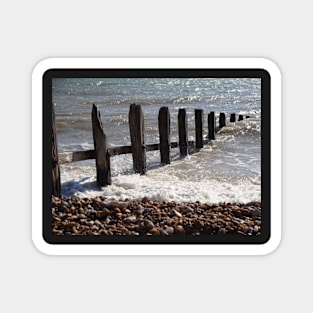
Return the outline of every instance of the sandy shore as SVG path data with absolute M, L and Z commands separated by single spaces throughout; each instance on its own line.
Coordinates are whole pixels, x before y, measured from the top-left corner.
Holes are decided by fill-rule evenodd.
M 107 199 L 103 197 L 89 198 L 60 198 L 52 197 L 52 214 L 53 218 L 52 225 L 53 233 L 57 235 L 183 235 L 188 234 L 195 235 L 206 234 L 210 235 L 219 234 L 237 234 L 249 236 L 260 234 L 261 226 L 261 203 L 257 202 L 252 202 L 247 204 L 223 203 L 211 205 L 198 202 L 189 203 L 171 202 L 166 203 L 153 201 L 146 197 L 138 201 L 119 201 Z

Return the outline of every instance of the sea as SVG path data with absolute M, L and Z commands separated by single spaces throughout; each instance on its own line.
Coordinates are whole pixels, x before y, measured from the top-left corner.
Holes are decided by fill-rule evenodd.
M 171 142 L 178 141 L 178 112 L 181 107 L 186 109 L 188 120 L 188 140 L 195 140 L 195 109 L 203 109 L 203 133 L 206 137 L 208 133 L 207 115 L 214 110 L 217 121 L 220 112 L 226 113 L 226 126 L 216 134 L 216 139 L 210 141 L 198 152 L 180 159 L 179 148 L 171 148 L 171 164 L 160 165 L 160 151 L 147 152 L 147 173 L 143 175 L 134 173 L 131 154 L 120 155 L 111 157 L 112 186 L 97 187 L 95 159 L 60 165 L 62 196 L 92 197 L 103 196 L 114 199 L 140 199 L 146 196 L 158 201 L 200 202 L 205 203 L 235 202 L 242 203 L 261 200 L 261 79 L 255 78 L 54 78 L 52 85 L 52 100 L 55 107 L 58 152 L 90 150 L 94 148 L 92 133 L 91 111 L 94 103 L 100 112 L 104 131 L 107 136 L 110 147 L 131 145 L 128 117 L 130 104 L 135 103 L 141 105 L 144 117 L 145 144 L 159 143 L 158 114 L 160 107 L 168 106 L 170 114 Z M 229 118 L 231 113 L 236 113 L 236 123 L 230 123 Z M 237 121 L 240 114 L 244 116 L 244 121 Z M 247 114 L 250 118 L 246 119 Z

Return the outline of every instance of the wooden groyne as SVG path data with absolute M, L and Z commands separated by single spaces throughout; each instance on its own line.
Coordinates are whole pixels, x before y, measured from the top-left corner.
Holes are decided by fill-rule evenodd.
M 91 114 L 92 122 L 92 129 L 94 145 L 94 150 L 67 152 L 57 153 L 57 145 L 54 108 L 52 110 L 52 182 L 53 186 L 52 190 L 52 194 L 58 197 L 61 197 L 60 172 L 59 165 L 62 164 L 91 159 L 96 159 L 96 164 L 97 182 L 99 186 L 106 186 L 112 183 L 111 175 L 110 158 L 118 155 L 131 153 L 133 160 L 133 166 L 135 173 L 145 174 L 147 171 L 146 156 L 146 152 L 160 150 L 160 163 L 164 165 L 171 163 L 170 156 L 170 150 L 173 148 L 179 148 L 180 156 L 184 157 L 203 148 L 210 140 L 214 140 L 217 132 L 222 128 L 226 126 L 226 117 L 225 113 L 219 113 L 218 126 L 216 124 L 216 119 L 215 112 L 208 113 L 207 117 L 208 133 L 204 136 L 203 117 L 204 114 L 202 109 L 195 109 L 195 141 L 188 141 L 188 122 L 186 108 L 181 108 L 178 112 L 178 142 L 170 142 L 170 116 L 168 107 L 161 107 L 158 116 L 159 138 L 159 143 L 149 144 L 145 144 L 144 131 L 144 117 L 141 106 L 136 104 L 131 104 L 129 111 L 129 128 L 131 140 L 131 145 L 111 148 L 108 147 L 108 139 L 103 129 L 100 113 L 95 105 L 93 105 Z M 236 113 L 230 114 L 230 122 L 236 122 Z M 243 120 L 243 116 L 240 114 L 238 120 Z

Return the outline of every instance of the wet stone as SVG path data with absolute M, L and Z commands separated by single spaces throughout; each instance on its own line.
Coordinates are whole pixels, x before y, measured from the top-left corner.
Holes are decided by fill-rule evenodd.
M 141 202 L 144 203 L 150 202 L 151 198 L 146 196 L 142 198 Z

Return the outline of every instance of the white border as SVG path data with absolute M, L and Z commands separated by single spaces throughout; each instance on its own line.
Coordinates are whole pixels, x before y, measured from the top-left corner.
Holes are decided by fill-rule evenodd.
M 279 245 L 281 238 L 281 74 L 279 68 L 270 60 L 263 58 L 49 58 L 38 63 L 32 72 L 32 237 L 34 245 L 44 254 L 53 255 L 264 255 L 273 252 Z M 72 69 L 79 68 L 83 69 L 112 68 L 173 68 L 246 69 L 256 68 L 267 70 L 271 77 L 271 238 L 266 244 L 239 244 L 227 245 L 223 244 L 205 245 L 192 244 L 184 245 L 179 244 L 161 245 L 146 244 L 142 245 L 125 245 L 119 244 L 101 245 L 97 244 L 93 245 L 68 244 L 56 245 L 45 243 L 42 234 L 42 126 L 42 77 L 46 70 L 60 68 Z

